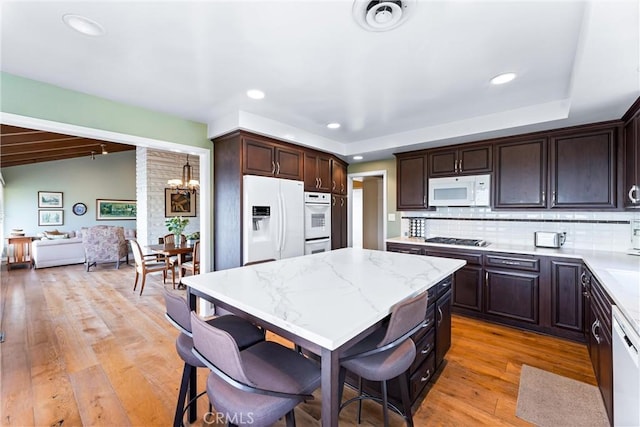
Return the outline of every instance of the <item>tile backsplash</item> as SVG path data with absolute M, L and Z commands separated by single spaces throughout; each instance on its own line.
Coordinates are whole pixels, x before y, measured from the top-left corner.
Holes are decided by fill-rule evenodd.
M 623 252 L 631 248 L 630 220 L 640 220 L 640 212 L 627 212 L 539 211 L 493 211 L 489 208 L 461 207 L 444 207 L 432 212 L 402 212 L 401 232 L 402 236 L 410 236 L 415 229 L 411 225 L 415 223 L 416 218 L 425 218 L 424 237 L 440 236 L 481 239 L 497 244 L 514 245 L 534 245 L 534 231 L 567 232 L 567 239 L 563 247 L 577 249 L 588 249 Z

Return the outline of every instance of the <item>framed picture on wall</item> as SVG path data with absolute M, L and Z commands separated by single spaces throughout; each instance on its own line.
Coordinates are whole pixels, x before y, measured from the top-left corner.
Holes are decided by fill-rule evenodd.
M 127 220 L 136 219 L 137 210 L 136 201 L 134 200 L 119 200 L 97 199 L 96 202 L 96 220 Z
M 63 208 L 63 192 L 38 191 L 38 208 Z
M 45 226 L 64 225 L 64 211 L 61 209 L 49 209 L 45 210 L 38 210 L 38 226 Z
M 196 200 L 197 198 L 196 193 L 186 192 L 180 192 L 169 188 L 165 188 L 165 217 L 174 217 L 178 216 L 189 217 L 196 217 Z

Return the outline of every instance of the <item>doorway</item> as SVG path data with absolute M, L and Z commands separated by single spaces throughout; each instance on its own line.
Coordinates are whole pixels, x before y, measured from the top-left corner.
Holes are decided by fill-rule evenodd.
M 385 169 L 380 171 L 359 172 L 348 175 L 348 189 L 350 202 L 348 211 L 349 225 L 349 246 L 357 248 L 384 250 L 387 231 L 386 219 L 387 215 L 387 178 Z

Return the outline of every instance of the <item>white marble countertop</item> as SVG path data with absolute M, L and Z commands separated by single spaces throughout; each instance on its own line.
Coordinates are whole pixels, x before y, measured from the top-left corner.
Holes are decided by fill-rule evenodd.
M 507 245 L 493 244 L 483 247 L 474 247 L 428 243 L 420 238 L 412 238 L 398 237 L 386 239 L 387 243 L 399 243 L 439 247 L 446 247 L 459 250 L 463 249 L 476 251 L 524 254 L 555 257 L 563 257 L 583 260 L 588 267 L 609 294 L 620 311 L 635 329 L 636 333 L 640 334 L 640 256 L 617 252 L 611 252 L 561 248 L 557 249 L 549 248 L 540 248 L 530 245 Z
M 237 268 L 183 277 L 184 284 L 330 350 L 335 349 L 388 315 L 392 305 L 431 287 L 465 265 L 464 261 L 415 255 L 409 255 L 390 252 L 347 248 L 337 250 Z

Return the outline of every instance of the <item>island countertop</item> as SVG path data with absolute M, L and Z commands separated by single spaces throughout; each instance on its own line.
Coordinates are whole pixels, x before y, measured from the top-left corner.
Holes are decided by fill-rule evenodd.
M 465 265 L 465 261 L 362 249 L 347 248 L 337 250 L 213 272 L 183 278 L 183 284 L 279 327 L 293 332 L 303 338 L 331 350 L 338 348 L 356 334 L 387 316 L 391 305 L 430 288 Z
M 487 252 L 517 253 L 553 257 L 562 257 L 582 260 L 603 286 L 618 308 L 639 335 L 640 333 L 640 256 L 619 252 L 613 252 L 579 249 L 560 248 L 556 249 L 548 248 L 539 248 L 532 245 L 513 245 L 493 244 L 483 247 L 472 247 L 429 243 L 420 238 L 397 237 L 387 239 L 386 242 L 437 247 L 446 247 L 459 250 L 469 250 Z

